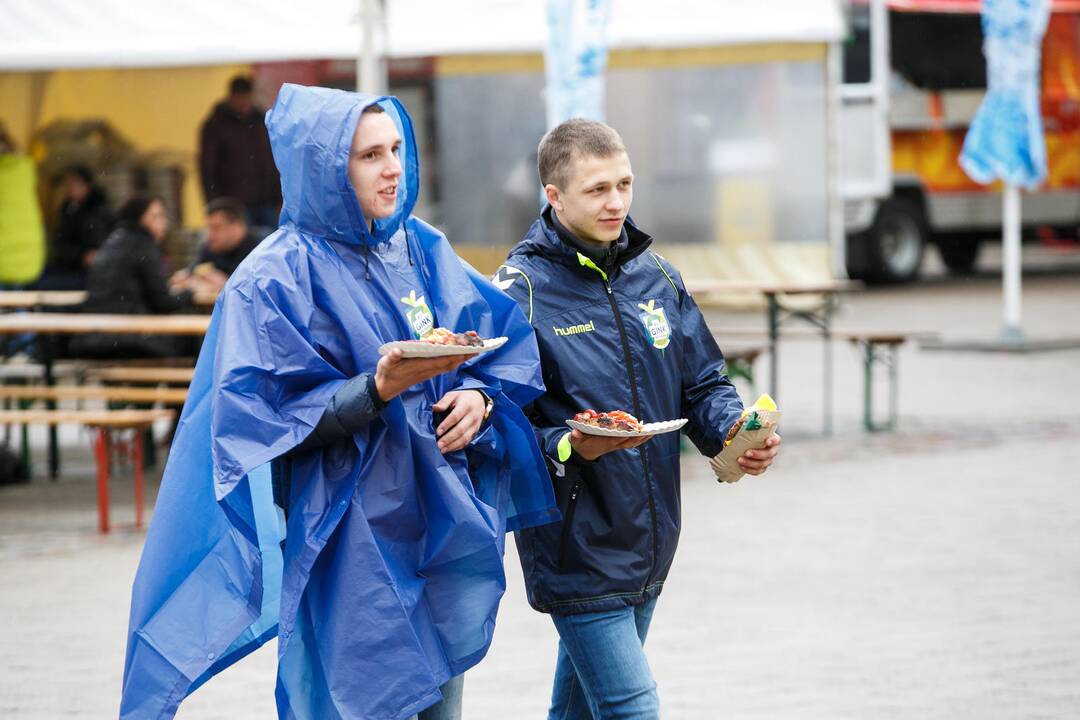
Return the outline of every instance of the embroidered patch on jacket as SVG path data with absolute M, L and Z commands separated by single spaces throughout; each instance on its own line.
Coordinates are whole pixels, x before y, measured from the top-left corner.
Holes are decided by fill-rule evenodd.
M 639 316 L 649 336 L 654 347 L 662 350 L 670 344 L 670 328 L 663 307 L 656 305 L 656 300 L 650 300 L 647 304 L 639 302 L 638 307 L 645 312 Z

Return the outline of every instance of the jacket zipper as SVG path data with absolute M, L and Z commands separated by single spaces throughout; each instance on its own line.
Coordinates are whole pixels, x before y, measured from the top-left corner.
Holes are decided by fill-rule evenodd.
M 564 515 L 559 547 L 558 560 L 558 569 L 563 569 L 571 530 L 574 512 L 576 508 L 578 495 L 580 490 L 581 482 L 580 478 L 575 480 L 571 488 L 570 495 Z
M 634 409 L 634 415 L 638 418 L 642 417 L 641 409 L 632 356 L 625 328 L 608 280 L 603 278 L 604 287 L 614 316 L 619 333 L 627 369 Z M 648 587 L 656 566 L 658 554 L 658 532 L 655 502 L 646 451 L 639 451 L 648 496 L 652 534 L 652 560 L 651 567 L 642 590 L 643 595 Z

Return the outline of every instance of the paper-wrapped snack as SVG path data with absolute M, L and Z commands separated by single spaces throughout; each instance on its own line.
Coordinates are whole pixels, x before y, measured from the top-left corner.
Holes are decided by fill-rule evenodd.
M 740 418 L 730 431 L 723 450 L 710 460 L 710 465 L 719 481 L 731 483 L 738 481 L 745 473 L 737 461 L 747 450 L 763 448 L 767 439 L 775 433 L 781 415 L 770 395 L 764 394 L 751 407 L 744 409 Z

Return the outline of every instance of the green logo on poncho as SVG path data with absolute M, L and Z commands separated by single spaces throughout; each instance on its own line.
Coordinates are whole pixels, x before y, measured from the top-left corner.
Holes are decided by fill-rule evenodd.
M 424 296 L 416 297 L 415 291 L 410 291 L 409 296 L 401 298 L 402 302 L 410 308 L 406 313 L 407 319 L 417 339 L 421 339 L 434 330 L 434 319 Z

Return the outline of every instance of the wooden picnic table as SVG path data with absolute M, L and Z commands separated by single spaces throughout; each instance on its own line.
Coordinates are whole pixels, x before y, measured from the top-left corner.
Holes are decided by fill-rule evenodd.
M 94 333 L 170 335 L 204 335 L 209 325 L 210 316 L 199 314 L 154 315 L 27 312 L 0 316 L 0 334 L 12 334 L 33 333 L 45 335 L 88 334 Z
M 149 383 L 179 383 L 187 385 L 192 381 L 194 373 L 194 367 L 155 367 L 115 367 L 91 368 L 86 371 L 87 377 L 106 382 Z
M 162 403 L 180 406 L 186 401 L 187 388 L 104 386 L 49 386 L 45 387 L 17 385 L 18 386 L 0 386 L 0 399 L 35 400 L 104 400 L 112 402 L 147 403 Z
M 862 283 L 846 280 L 834 280 L 809 283 L 787 283 L 777 282 L 763 283 L 736 281 L 687 282 L 686 287 L 691 294 L 700 295 L 749 292 L 763 295 L 766 301 L 766 318 L 770 361 L 769 390 L 774 399 L 779 400 L 778 381 L 778 347 L 781 330 L 786 321 L 797 320 L 812 325 L 823 339 L 824 364 L 823 397 L 824 435 L 832 434 L 833 415 L 832 332 L 832 319 L 841 294 L 861 289 Z M 819 306 L 808 308 L 784 307 L 783 296 L 819 295 L 823 298 Z
M 82 304 L 87 296 L 86 291 L 10 291 L 0 291 L 0 309 L 32 309 L 42 307 L 53 307 L 76 306 Z
M 41 337 L 41 361 L 44 367 L 44 378 L 47 386 L 54 386 L 52 337 L 58 335 L 101 333 L 118 334 L 179 335 L 203 335 L 207 330 L 211 319 L 209 315 L 178 314 L 172 315 L 99 314 L 78 313 L 25 312 L 0 314 L 0 335 L 17 335 L 25 333 L 34 333 Z M 55 425 L 49 425 L 49 464 L 51 477 L 56 478 L 59 471 L 59 452 Z M 49 400 L 49 409 L 55 409 L 55 401 Z
M 0 292 L 0 310 L 15 310 L 22 309 L 31 310 L 44 307 L 76 307 L 82 305 L 88 297 L 88 292 L 83 290 L 57 291 L 9 290 Z M 200 308 L 212 308 L 217 298 L 217 293 L 196 293 L 193 297 L 194 304 Z

